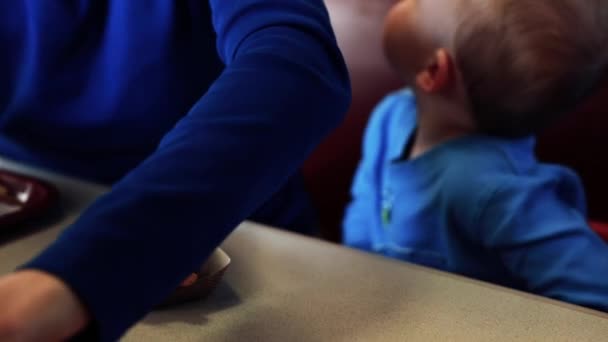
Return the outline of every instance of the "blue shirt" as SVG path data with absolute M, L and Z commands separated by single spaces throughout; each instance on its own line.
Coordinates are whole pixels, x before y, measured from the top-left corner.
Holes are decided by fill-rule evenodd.
M 209 254 L 243 219 L 249 216 L 293 175 L 313 147 L 341 121 L 350 101 L 349 78 L 330 25 L 328 14 L 322 0 L 183 0 L 68 0 L 0 0 L 0 153 L 14 159 L 103 182 L 119 181 L 44 252 L 25 266 L 52 273 L 67 282 L 89 308 L 103 340 L 114 340 L 172 291 L 182 278 L 198 267 Z
M 406 90 L 387 97 L 373 113 L 364 138 L 363 155 L 352 189 L 353 200 L 347 210 L 344 225 L 345 243 L 350 246 L 390 257 L 479 279 L 602 310 L 608 311 L 608 246 L 586 224 L 584 195 L 580 180 L 571 170 L 558 166 L 539 163 L 534 156 L 534 138 L 509 140 L 477 135 L 466 136 L 448 141 L 413 159 L 405 160 L 403 156 L 416 128 L 416 105 L 414 95 Z

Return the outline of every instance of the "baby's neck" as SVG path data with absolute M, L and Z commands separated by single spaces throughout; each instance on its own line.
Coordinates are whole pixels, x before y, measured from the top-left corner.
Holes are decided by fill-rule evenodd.
M 449 104 L 450 103 L 439 104 L 435 101 L 427 101 L 423 98 L 419 98 L 417 102 L 418 111 L 416 136 L 415 136 L 409 152 L 409 159 L 413 159 L 450 140 L 470 134 L 475 131 L 471 116 L 468 111 L 460 107 Z

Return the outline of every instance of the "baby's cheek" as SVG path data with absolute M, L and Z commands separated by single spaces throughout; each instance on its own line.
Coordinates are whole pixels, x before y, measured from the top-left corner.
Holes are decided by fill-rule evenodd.
M 392 8 L 386 18 L 385 23 L 383 37 L 383 44 L 385 55 L 395 71 L 399 73 L 401 77 L 406 79 L 410 78 L 415 74 L 416 56 L 419 46 L 419 40 L 416 36 L 416 31 L 412 19 L 413 9 L 411 5 L 412 0 L 407 0 L 399 3 Z

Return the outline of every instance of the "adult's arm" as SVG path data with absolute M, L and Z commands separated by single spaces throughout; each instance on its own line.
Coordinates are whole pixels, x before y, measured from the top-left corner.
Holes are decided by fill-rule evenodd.
M 165 136 L 156 152 L 113 187 L 112 191 L 98 200 L 48 248 L 24 267 L 47 272 L 63 280 L 77 295 L 89 310 L 102 340 L 115 340 L 174 289 L 181 279 L 198 266 L 225 237 L 272 194 L 299 166 L 315 145 L 340 122 L 349 105 L 350 93 L 348 76 L 322 0 L 210 0 L 218 42 L 218 51 L 226 65 L 225 71 L 188 114 Z

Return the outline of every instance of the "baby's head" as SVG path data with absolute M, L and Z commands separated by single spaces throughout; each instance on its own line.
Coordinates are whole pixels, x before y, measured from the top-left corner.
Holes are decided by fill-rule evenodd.
M 472 116 L 476 129 L 484 133 L 502 136 L 515 137 L 534 133 L 558 116 L 574 108 L 591 89 L 602 74 L 607 63 L 608 1 L 604 0 L 404 0 L 396 4 L 387 18 L 385 33 L 385 45 L 388 58 L 408 84 L 416 89 L 418 93 L 441 97 L 460 96 Z

